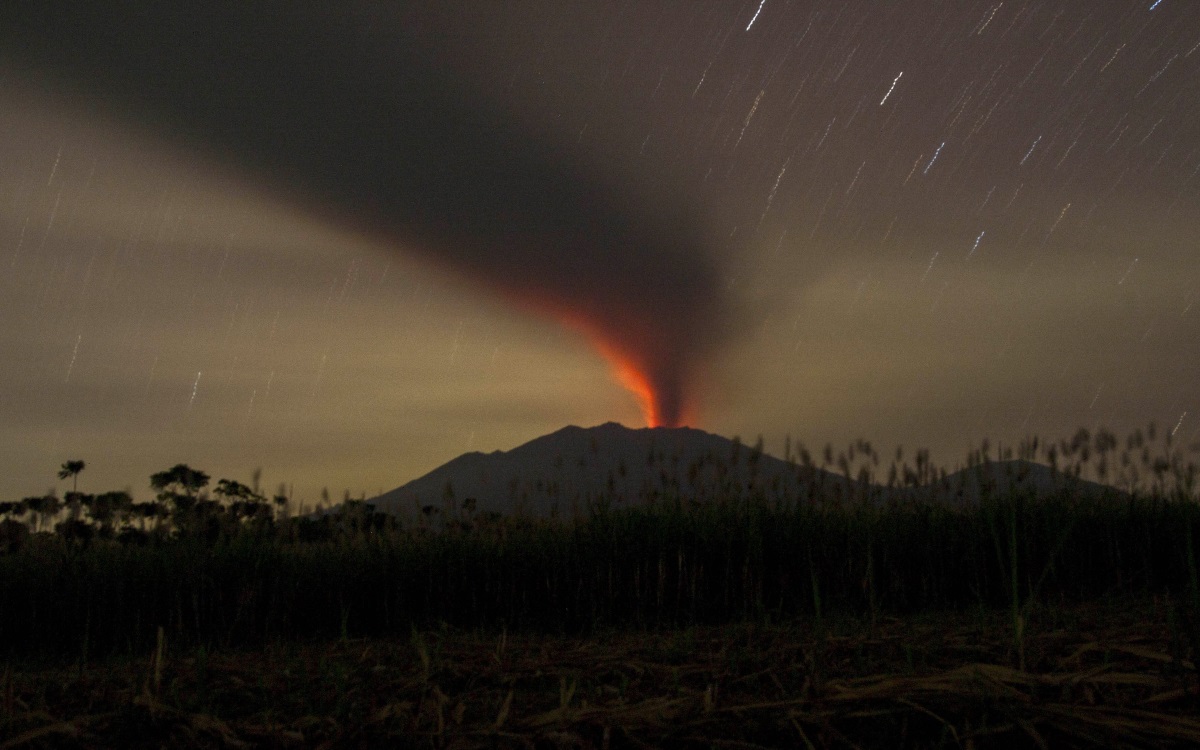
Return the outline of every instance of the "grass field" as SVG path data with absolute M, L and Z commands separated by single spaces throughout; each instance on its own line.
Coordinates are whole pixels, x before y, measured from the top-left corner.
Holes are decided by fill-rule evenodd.
M 780 625 L 747 624 L 640 631 L 606 630 L 581 638 L 439 628 L 388 638 L 281 642 L 256 650 L 175 648 L 169 641 L 141 658 L 36 670 L 9 669 L 4 673 L 0 747 L 440 747 L 444 748 L 797 747 L 1195 747 L 1200 740 L 1198 677 L 1168 601 L 1146 599 L 1035 609 L 1024 644 L 1025 669 L 1019 669 L 1005 613 L 932 613 L 907 618 L 800 620 Z
M 1045 494 L 987 489 L 975 503 L 900 492 L 882 498 L 867 480 L 859 497 L 783 499 L 757 488 L 700 504 L 666 494 L 643 506 L 614 511 L 595 504 L 588 516 L 568 522 L 472 517 L 469 506 L 441 530 L 399 524 L 356 502 L 320 519 L 279 517 L 227 481 L 225 504 L 164 480 L 160 498 L 171 513 L 146 513 L 137 528 L 97 522 L 92 533 L 40 533 L 22 537 L 0 556 L 0 652 L 4 663 L 0 750 L 16 747 L 381 747 L 401 737 L 421 747 L 829 747 L 1194 746 L 1200 742 L 1200 688 L 1194 663 L 1200 650 L 1200 588 L 1196 544 L 1200 526 L 1193 467 L 1168 445 L 1156 455 L 1130 439 L 1125 453 L 1110 456 L 1132 491 L 1095 494 L 1065 488 Z M 1078 462 L 1059 471 L 1081 477 L 1088 457 L 1078 439 L 1060 446 Z M 1147 488 L 1128 482 L 1139 450 Z M 1116 441 L 1097 435 L 1092 458 L 1105 457 Z M 904 468 L 891 476 L 933 476 L 928 467 Z M 841 460 L 844 475 L 870 477 Z

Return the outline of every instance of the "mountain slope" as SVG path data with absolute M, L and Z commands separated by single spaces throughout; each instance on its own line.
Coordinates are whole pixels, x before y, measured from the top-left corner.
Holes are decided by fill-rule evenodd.
M 1024 460 L 993 461 L 956 471 L 930 487 L 934 497 L 949 500 L 957 499 L 968 502 L 979 502 L 985 490 L 992 496 L 1001 496 L 1014 491 L 1040 497 L 1068 490 L 1077 497 L 1128 497 L 1127 493 L 1113 487 L 1077 477 L 1068 472 L 1054 470 L 1049 466 Z
M 1082 498 L 1121 494 L 1116 489 L 1051 470 L 1049 466 L 1025 461 L 998 461 L 963 469 L 920 487 L 888 487 L 864 484 L 816 467 L 784 461 L 727 438 L 691 428 L 628 428 L 612 422 L 589 428 L 569 426 L 506 451 L 467 453 L 400 487 L 368 500 L 378 510 L 414 519 L 425 509 L 443 519 L 460 517 L 465 500 L 474 499 L 474 513 L 570 518 L 585 516 L 597 503 L 617 508 L 664 498 L 702 502 L 764 493 L 770 501 L 807 501 L 819 498 L 850 499 L 868 495 L 878 501 L 928 501 L 953 504 L 978 503 L 985 492 L 997 497 L 1014 490 L 1039 497 L 1067 490 Z
M 631 429 L 612 422 L 590 428 L 569 426 L 508 451 L 466 453 L 414 481 L 369 500 L 378 510 L 412 517 L 427 505 L 444 514 L 457 512 L 467 498 L 476 499 L 476 512 L 569 517 L 587 513 L 591 504 L 604 500 L 618 507 L 666 495 L 701 501 L 766 489 L 772 498 L 799 498 L 813 493 L 848 492 L 852 485 L 845 478 L 813 468 L 800 467 L 759 452 L 738 442 L 693 428 L 653 428 Z

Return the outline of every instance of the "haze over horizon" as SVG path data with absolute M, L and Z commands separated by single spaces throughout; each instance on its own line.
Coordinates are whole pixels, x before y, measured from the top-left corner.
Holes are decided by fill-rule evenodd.
M 1121 436 L 1152 421 L 1185 446 L 1200 439 L 1200 2 L 1135 2 L 830 3 L 760 2 L 450 2 L 431 7 L 350 3 L 278 20 L 211 15 L 213 29 L 270 31 L 235 57 L 251 92 L 256 75 L 281 88 L 272 106 L 238 100 L 228 61 L 197 43 L 179 50 L 184 88 L 130 93 L 117 77 L 57 70 L 0 51 L 0 270 L 0 457 L 0 500 L 44 493 L 63 460 L 86 459 L 80 490 L 146 489 L 149 475 L 179 462 L 243 482 L 260 466 L 267 491 L 282 481 L 311 503 L 323 488 L 369 495 L 398 486 L 469 450 L 507 450 L 566 425 L 645 424 L 644 410 L 595 345 L 651 374 L 671 414 L 710 433 L 765 439 L 768 452 L 780 455 L 785 434 L 814 448 L 866 438 L 882 449 L 930 447 L 936 464 L 954 465 L 984 438 L 1013 445 L 1030 433 L 1053 439 L 1104 426 Z M 330 131 L 279 128 L 279 112 L 313 113 L 323 101 L 350 101 L 377 119 L 331 117 Z M 148 26 L 129 34 L 128 60 L 180 36 Z M 198 102 L 222 102 L 251 117 L 237 123 L 197 113 Z M 301 69 L 283 43 L 320 37 Z M 354 90 L 311 88 L 324 74 Z M 494 132 L 477 154 L 457 148 Z M 0 10 L 0 23 L 36 11 Z M 432 143 L 437 160 L 415 160 Z M 246 132 L 278 133 L 252 142 Z

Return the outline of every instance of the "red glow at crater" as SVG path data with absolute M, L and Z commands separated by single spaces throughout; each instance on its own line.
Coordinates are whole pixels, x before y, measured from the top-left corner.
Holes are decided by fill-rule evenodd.
M 593 343 L 603 356 L 608 360 L 619 383 L 635 395 L 648 427 L 670 426 L 680 426 L 676 424 L 666 424 L 662 412 L 660 395 L 656 393 L 649 379 L 632 361 L 596 339 L 592 339 Z
M 654 363 L 647 360 L 654 348 L 638 341 L 635 335 L 628 333 L 620 340 L 612 340 L 619 337 L 608 331 L 604 331 L 576 311 L 570 311 L 543 303 L 534 307 L 550 314 L 567 328 L 582 333 L 603 358 L 609 362 L 616 381 L 635 396 L 648 427 L 678 427 L 693 422 L 693 404 L 682 401 L 685 397 L 677 380 L 662 376 L 656 377 Z

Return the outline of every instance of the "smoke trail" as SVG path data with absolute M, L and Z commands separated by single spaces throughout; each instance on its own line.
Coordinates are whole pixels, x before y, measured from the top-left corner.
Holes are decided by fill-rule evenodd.
M 0 52 L 8 72 L 74 89 L 76 94 L 153 125 L 208 156 L 232 162 L 311 210 L 369 233 L 415 243 L 429 260 L 495 290 L 522 307 L 555 318 L 587 336 L 642 399 L 648 423 L 676 425 L 691 413 L 696 372 L 722 330 L 719 275 L 695 225 L 676 207 L 643 204 L 603 181 L 543 138 L 530 137 L 420 50 L 424 41 L 419 5 L 399 3 L 134 2 L 68 4 L 51 11 L 42 2 L 6 3 L 0 14 Z

